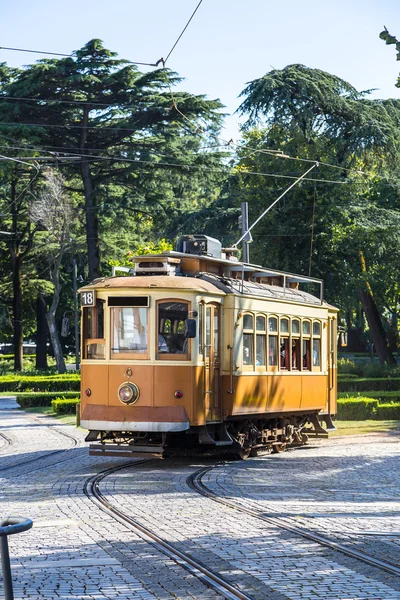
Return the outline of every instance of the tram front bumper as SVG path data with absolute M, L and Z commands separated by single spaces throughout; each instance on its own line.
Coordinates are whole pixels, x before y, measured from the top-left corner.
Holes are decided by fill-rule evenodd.
M 81 427 L 88 430 L 105 431 L 129 431 L 152 432 L 176 432 L 185 431 L 190 428 L 190 423 L 185 409 L 181 406 L 154 407 L 142 406 L 104 406 L 88 404 L 85 407 L 81 416 Z

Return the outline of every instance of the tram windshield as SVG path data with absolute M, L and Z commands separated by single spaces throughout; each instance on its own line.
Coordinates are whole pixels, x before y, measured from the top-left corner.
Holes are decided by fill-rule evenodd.
M 148 309 L 144 307 L 112 307 L 112 325 L 113 329 L 112 344 L 112 355 L 131 354 L 147 354 L 148 350 Z

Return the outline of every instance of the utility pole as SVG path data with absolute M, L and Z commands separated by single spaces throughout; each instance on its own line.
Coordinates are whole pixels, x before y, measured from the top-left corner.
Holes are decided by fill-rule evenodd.
M 250 232 L 248 230 L 249 225 L 248 224 L 248 202 L 241 202 L 241 227 L 243 236 L 242 243 L 242 263 L 249 263 L 249 245 L 252 241 L 252 237 Z
M 80 364 L 79 355 L 79 346 L 80 348 L 79 339 L 79 326 L 78 313 L 77 290 L 77 262 L 75 256 L 73 259 L 73 284 L 74 306 L 74 315 L 75 337 L 75 359 L 76 369 L 78 372 Z

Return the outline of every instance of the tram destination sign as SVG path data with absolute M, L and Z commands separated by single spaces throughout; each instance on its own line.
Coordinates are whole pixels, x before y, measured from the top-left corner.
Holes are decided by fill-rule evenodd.
M 96 292 L 94 291 L 89 291 L 87 292 L 82 292 L 80 295 L 81 301 L 81 305 L 82 307 L 89 306 L 95 306 L 96 304 Z

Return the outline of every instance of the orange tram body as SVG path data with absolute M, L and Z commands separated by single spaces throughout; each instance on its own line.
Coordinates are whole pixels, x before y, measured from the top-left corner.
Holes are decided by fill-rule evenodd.
M 81 426 L 89 430 L 90 454 L 148 454 L 166 456 L 178 453 L 224 450 L 244 458 L 260 449 L 279 451 L 290 445 L 305 444 L 309 434 L 326 436 L 329 429 L 333 428 L 331 417 L 336 411 L 336 389 L 337 309 L 323 301 L 322 281 L 237 262 L 232 249 L 222 250 L 218 240 L 199 235 L 180 238 L 177 251 L 134 257 L 135 274 L 98 279 L 80 289 L 82 310 Z M 308 286 L 319 286 L 320 294 L 314 295 L 302 289 Z

